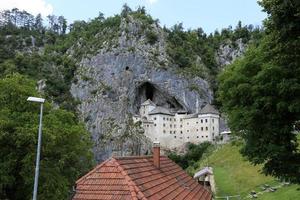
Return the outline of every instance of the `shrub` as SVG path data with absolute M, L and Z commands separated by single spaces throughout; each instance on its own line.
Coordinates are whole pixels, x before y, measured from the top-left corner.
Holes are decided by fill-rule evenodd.
M 147 31 L 146 34 L 146 38 L 148 43 L 152 45 L 156 43 L 158 41 L 158 37 L 156 33 L 153 31 Z

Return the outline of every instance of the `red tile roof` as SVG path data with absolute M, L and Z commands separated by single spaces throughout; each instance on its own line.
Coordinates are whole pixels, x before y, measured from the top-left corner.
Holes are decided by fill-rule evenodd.
M 128 199 L 157 200 L 161 199 L 170 200 L 176 199 L 181 200 L 197 200 L 212 200 L 212 193 L 209 191 L 192 178 L 176 164 L 165 156 L 160 156 L 160 169 L 156 168 L 153 164 L 153 160 L 152 156 L 144 156 L 142 157 L 124 157 L 112 158 L 99 165 L 76 182 L 76 193 L 72 200 L 89 200 Z

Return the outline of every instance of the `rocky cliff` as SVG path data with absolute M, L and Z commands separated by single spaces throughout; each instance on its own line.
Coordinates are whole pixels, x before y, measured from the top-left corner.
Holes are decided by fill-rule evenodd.
M 195 112 L 196 106 L 196 99 L 199 100 L 200 105 L 212 101 L 213 95 L 210 89 L 208 82 L 198 77 L 188 78 L 176 73 L 176 68 L 173 67 L 165 51 L 165 34 L 161 28 L 154 22 L 147 30 L 142 30 L 142 24 L 130 17 L 126 19 L 122 19 L 119 29 L 120 33 L 118 37 L 113 39 L 114 47 L 105 47 L 99 50 L 95 55 L 82 59 L 79 67 L 76 73 L 76 82 L 72 85 L 71 90 L 72 95 L 81 102 L 78 107 L 81 117 L 86 123 L 95 143 L 94 149 L 97 160 L 105 159 L 109 154 L 117 148 L 119 144 L 114 144 L 114 141 L 103 140 L 106 134 L 116 134 L 123 131 L 129 118 L 138 111 L 140 104 L 145 100 L 150 99 L 157 104 L 163 106 L 175 109 L 185 109 L 191 112 Z M 147 31 L 151 31 L 158 36 L 154 43 L 150 44 L 146 36 Z M 113 126 L 119 126 L 121 129 L 112 129 Z M 138 32 L 141 36 L 139 37 L 135 36 Z

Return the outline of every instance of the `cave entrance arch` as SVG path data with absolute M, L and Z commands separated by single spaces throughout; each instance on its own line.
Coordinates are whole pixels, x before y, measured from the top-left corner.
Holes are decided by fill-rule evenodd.
M 139 109 L 142 103 L 149 99 L 154 102 L 157 106 L 159 106 L 174 110 L 175 111 L 184 109 L 184 106 L 181 105 L 176 99 L 176 98 L 163 91 L 156 85 L 150 82 L 144 82 L 137 87 L 136 93 L 135 104 L 134 102 L 135 109 L 134 109 L 137 114 Z

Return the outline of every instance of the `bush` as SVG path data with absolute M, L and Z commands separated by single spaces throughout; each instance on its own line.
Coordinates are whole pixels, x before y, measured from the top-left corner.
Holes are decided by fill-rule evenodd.
M 177 152 L 170 152 L 168 153 L 168 157 L 184 169 L 188 168 L 190 166 L 197 166 L 197 161 L 201 159 L 203 155 L 208 149 L 211 145 L 211 143 L 209 142 L 205 142 L 198 144 L 188 143 L 187 146 L 187 152 L 183 155 L 179 155 L 175 153 Z
M 148 43 L 152 45 L 156 43 L 158 41 L 158 37 L 156 33 L 153 31 L 147 31 L 146 34 L 146 38 Z

